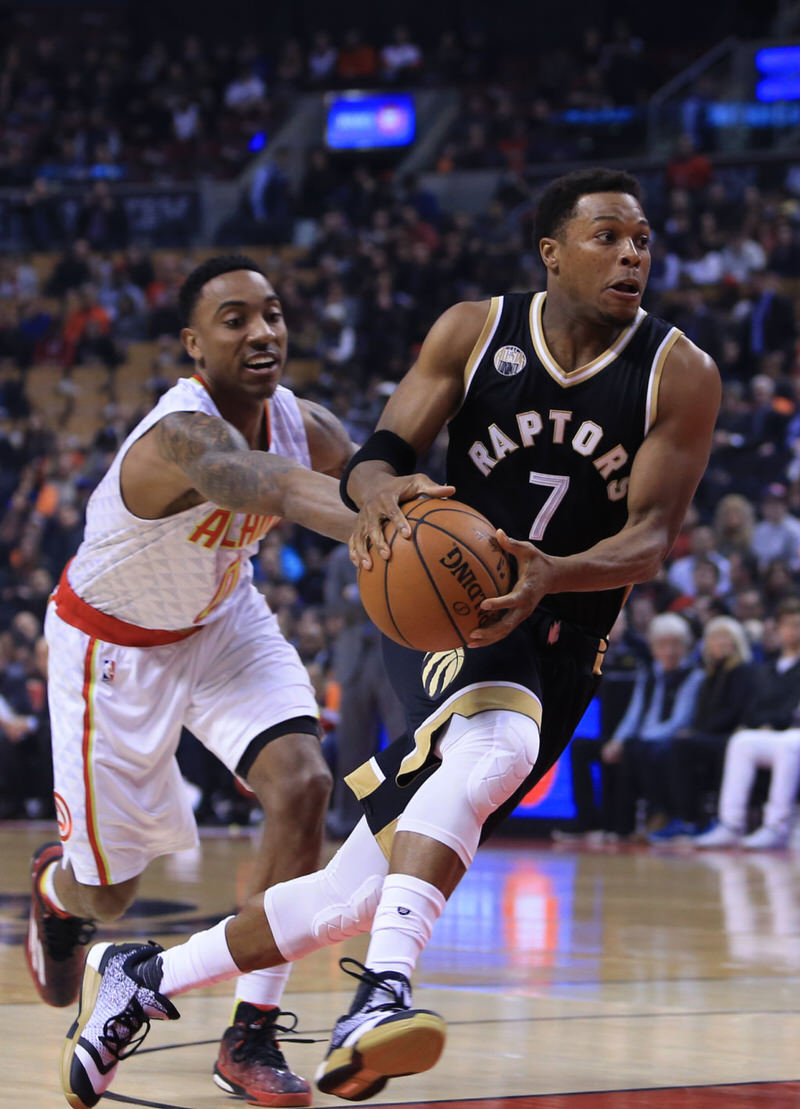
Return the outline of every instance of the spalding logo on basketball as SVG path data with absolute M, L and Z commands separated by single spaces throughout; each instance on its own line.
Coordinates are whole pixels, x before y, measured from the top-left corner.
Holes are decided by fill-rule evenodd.
M 481 609 L 482 600 L 507 593 L 511 584 L 509 563 L 496 538 L 494 527 L 479 512 L 460 502 L 446 499 L 423 498 L 401 505 L 413 532 L 407 539 L 388 522 L 384 533 L 392 555 L 387 561 L 375 554 L 371 570 L 359 569 L 358 582 L 362 601 L 369 617 L 383 633 L 396 642 L 420 652 L 443 652 L 466 646 L 470 633 L 496 619 Z

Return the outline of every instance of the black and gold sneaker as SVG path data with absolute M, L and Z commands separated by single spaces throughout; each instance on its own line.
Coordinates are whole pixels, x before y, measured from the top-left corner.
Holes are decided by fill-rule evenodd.
M 434 1066 L 443 1051 L 447 1028 L 442 1017 L 432 1011 L 412 1008 L 411 988 L 407 977 L 395 972 L 373 972 L 354 959 L 340 959 L 340 968 L 361 982 L 349 1011 L 339 1018 L 333 1031 L 329 1050 L 316 1075 L 316 1085 L 321 1091 L 348 1100 L 359 1101 L 369 1099 L 383 1089 L 389 1078 L 420 1073 Z M 346 964 L 354 965 L 358 970 L 349 970 Z

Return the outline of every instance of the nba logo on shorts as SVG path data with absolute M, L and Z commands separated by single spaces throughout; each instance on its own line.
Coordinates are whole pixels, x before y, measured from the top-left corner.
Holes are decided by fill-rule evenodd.
M 502 348 L 495 352 L 493 361 L 496 371 L 504 376 L 514 376 L 523 370 L 527 362 L 527 357 L 521 349 L 515 346 L 509 345 Z
M 115 660 L 104 659 L 102 665 L 102 680 L 105 682 L 113 682 L 115 674 Z

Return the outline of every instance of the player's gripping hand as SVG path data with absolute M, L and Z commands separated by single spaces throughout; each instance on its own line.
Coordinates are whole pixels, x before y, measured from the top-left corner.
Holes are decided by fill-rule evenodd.
M 503 638 L 531 614 L 544 596 L 552 592 L 551 585 L 554 578 L 554 572 L 551 559 L 530 543 L 511 539 L 502 529 L 497 529 L 496 536 L 501 548 L 515 558 L 517 569 L 517 580 L 511 591 L 499 597 L 485 599 L 481 604 L 481 610 L 498 617 L 495 621 L 476 630 L 470 635 L 468 646 L 481 647 L 498 641 Z
M 368 570 L 372 567 L 371 550 L 376 550 L 381 557 L 388 561 L 391 551 L 384 536 L 384 527 L 387 522 L 392 522 L 406 538 L 411 535 L 411 527 L 399 505 L 422 496 L 443 498 L 452 496 L 456 489 L 450 485 L 440 485 L 423 473 L 396 477 L 382 476 L 376 479 L 372 490 L 361 506 L 354 530 L 349 541 L 350 558 L 354 564 Z

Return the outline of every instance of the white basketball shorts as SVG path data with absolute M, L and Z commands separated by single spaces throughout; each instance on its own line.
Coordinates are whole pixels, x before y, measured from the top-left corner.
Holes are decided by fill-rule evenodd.
M 48 689 L 53 751 L 55 800 L 65 857 L 72 865 L 79 882 L 92 885 L 116 884 L 141 873 L 153 858 L 197 844 L 196 824 L 174 754 L 184 725 L 233 772 L 250 741 L 266 729 L 297 716 L 317 716 L 317 704 L 306 672 L 294 648 L 286 641 L 262 596 L 250 584 L 240 591 L 242 600 L 195 634 L 170 644 L 137 648 L 110 643 L 61 619 L 51 601 L 44 626 L 49 649 Z

